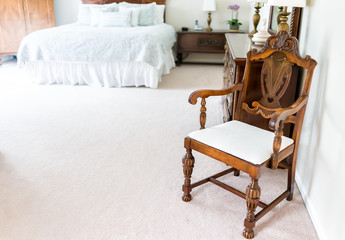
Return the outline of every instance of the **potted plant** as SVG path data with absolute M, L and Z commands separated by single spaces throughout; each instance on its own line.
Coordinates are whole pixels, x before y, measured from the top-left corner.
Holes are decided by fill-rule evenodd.
M 233 20 L 229 20 L 227 21 L 229 25 L 231 31 L 232 30 L 239 30 L 240 25 L 241 25 L 243 24 L 239 22 L 238 19 L 231 19 Z
M 230 30 L 234 31 L 238 31 L 240 26 L 241 25 L 243 24 L 239 22 L 238 17 L 238 10 L 240 7 L 239 5 L 235 4 L 233 5 L 229 5 L 228 8 L 232 10 L 232 18 L 231 20 L 227 20 L 228 25 L 229 23 Z

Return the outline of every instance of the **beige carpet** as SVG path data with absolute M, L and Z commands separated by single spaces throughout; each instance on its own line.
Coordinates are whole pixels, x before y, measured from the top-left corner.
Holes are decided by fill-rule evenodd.
M 246 213 L 245 201 L 209 183 L 191 192 L 194 198 L 189 204 L 181 201 L 183 177 L 181 159 L 184 153 L 183 138 L 189 132 L 199 128 L 198 116 L 200 107 L 188 104 L 187 100 L 190 93 L 197 88 L 220 88 L 222 83 L 222 66 L 183 65 L 172 70 L 171 74 L 164 78 L 158 89 L 136 88 L 97 88 L 86 86 L 39 86 L 26 82 L 13 62 L 4 64 L 0 71 L 0 240 L 79 240 L 124 239 L 153 240 L 217 240 L 242 239 L 243 220 Z M 294 200 L 290 202 L 284 201 L 258 222 L 256 229 L 256 239 L 292 239 L 297 240 L 318 239 L 301 197 L 297 188 Z M 286 170 L 265 170 L 265 175 L 261 178 L 262 198 L 266 202 L 275 198 L 277 190 L 283 191 L 285 187 Z M 225 169 L 225 165 L 195 153 L 196 161 L 193 181 Z M 222 122 L 220 98 L 216 97 L 208 101 L 208 126 Z M 244 190 L 249 181 L 247 174 L 242 174 L 238 179 L 230 175 L 222 179 Z

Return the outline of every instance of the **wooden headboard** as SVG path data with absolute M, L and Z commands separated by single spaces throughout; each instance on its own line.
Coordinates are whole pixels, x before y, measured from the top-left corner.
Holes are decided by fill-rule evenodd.
M 126 2 L 131 3 L 144 4 L 149 3 L 156 2 L 156 4 L 165 4 L 166 0 L 82 0 L 82 3 L 85 4 L 104 4 L 115 3 Z

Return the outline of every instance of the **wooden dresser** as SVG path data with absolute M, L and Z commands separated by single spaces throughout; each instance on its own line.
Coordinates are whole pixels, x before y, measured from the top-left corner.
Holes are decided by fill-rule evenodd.
M 223 88 L 228 88 L 232 86 L 236 83 L 241 82 L 243 77 L 246 60 L 246 53 L 250 50 L 251 46 L 251 42 L 247 34 L 233 34 L 229 33 L 225 35 L 226 39 L 224 63 Z M 233 109 L 233 94 L 228 95 L 223 97 L 222 101 L 223 109 L 223 121 L 225 122 L 231 120 L 232 113 Z
M 242 82 L 246 61 L 247 52 L 252 48 L 251 41 L 248 36 L 248 34 L 233 34 L 229 33 L 225 35 L 226 39 L 224 63 L 223 88 L 228 88 L 237 83 Z M 291 82 L 289 87 L 281 100 L 282 106 L 288 106 L 296 100 L 299 90 L 298 88 L 300 85 L 298 76 L 300 68 L 297 66 L 293 66 L 293 70 L 291 78 Z M 253 93 L 251 97 L 253 101 L 261 98 L 262 96 L 260 85 L 260 81 L 262 62 L 259 61 L 251 66 L 251 76 L 249 79 L 249 83 L 250 91 Z M 238 100 L 237 92 L 236 94 L 230 94 L 222 98 L 223 118 L 224 122 L 231 120 L 235 108 Z M 246 122 L 252 125 L 260 127 L 268 130 L 268 120 L 256 115 L 248 115 Z M 284 128 L 284 135 L 290 136 L 290 127 L 288 123 Z
M 21 41 L 26 35 L 34 31 L 41 29 L 55 26 L 54 4 L 52 0 L 1 0 L 0 9 L 0 65 L 1 63 L 1 57 L 8 55 L 16 55 Z

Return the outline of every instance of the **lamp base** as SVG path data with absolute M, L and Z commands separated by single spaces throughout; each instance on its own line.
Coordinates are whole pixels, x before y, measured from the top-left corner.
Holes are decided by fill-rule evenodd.
M 259 32 L 255 29 L 247 35 L 250 37 L 248 38 L 252 38 L 254 35 L 255 34 Z
M 206 30 L 207 31 L 209 32 L 213 30 L 212 29 L 210 26 L 212 20 L 211 17 L 211 12 L 208 12 L 208 16 L 207 20 L 208 26 Z
M 263 6 L 259 3 L 256 3 L 254 7 L 256 10 L 255 9 L 255 14 L 253 16 L 253 23 L 254 27 L 253 31 L 249 33 L 249 37 L 252 38 L 254 34 L 255 34 L 259 31 L 257 31 L 257 27 L 260 21 L 260 13 L 259 15 L 260 9 Z
M 280 22 L 277 29 L 277 32 L 281 31 L 285 31 L 289 32 L 289 24 L 287 23 L 288 19 L 288 17 L 290 14 L 290 12 L 287 12 L 287 7 L 284 7 L 284 9 L 280 14 L 281 18 L 280 16 Z

